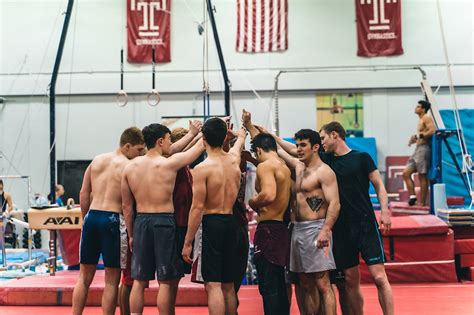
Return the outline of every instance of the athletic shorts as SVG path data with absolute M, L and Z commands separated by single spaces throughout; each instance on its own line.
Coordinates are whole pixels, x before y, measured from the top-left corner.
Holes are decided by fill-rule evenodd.
M 298 273 L 310 273 L 321 272 L 335 269 L 336 268 L 332 251 L 332 241 L 330 238 L 330 243 L 328 247 L 318 248 L 315 242 L 321 229 L 325 222 L 325 219 L 318 219 L 320 220 L 315 220 L 299 222 L 294 222 L 294 226 L 291 237 L 290 258 L 290 271 Z
M 126 268 L 122 270 L 122 278 L 121 283 L 124 285 L 128 286 L 132 286 L 133 284 L 134 279 L 132 278 L 131 271 L 131 260 L 132 254 L 128 248 L 127 253 L 127 257 Z M 144 287 L 148 288 L 149 286 L 149 284 L 148 284 Z
M 336 263 L 338 269 L 347 269 L 359 265 L 359 255 L 360 253 L 368 266 L 385 262 L 385 256 L 381 237 L 377 221 L 374 219 L 367 219 L 356 222 L 344 223 L 346 222 L 337 222 L 333 231 L 333 250 Z
M 234 289 L 236 293 L 238 292 L 242 283 L 243 279 L 246 274 L 249 256 L 249 242 L 248 227 L 237 224 L 236 231 L 236 235 L 237 243 L 235 255 L 236 265 L 235 277 L 234 282 Z
M 184 246 L 184 243 L 187 231 L 187 227 L 176 226 L 176 238 L 177 250 L 179 258 L 182 262 L 183 266 L 183 271 L 186 275 L 191 273 L 191 264 L 189 264 L 183 260 L 181 253 Z
M 109 211 L 97 210 L 90 209 L 84 219 L 82 229 L 80 247 L 80 264 L 97 264 L 102 253 L 104 266 L 110 268 L 119 268 L 124 269 L 126 266 L 127 238 L 125 222 L 121 214 Z
M 176 229 L 174 215 L 173 213 L 138 213 L 134 221 L 133 234 L 133 243 L 131 273 L 133 279 L 143 281 L 155 279 L 155 273 L 157 280 L 162 281 L 178 279 L 184 276 L 182 262 L 178 255 L 176 240 Z
M 237 227 L 232 214 L 209 214 L 203 216 L 202 225 L 202 258 L 201 271 L 204 282 L 209 282 L 232 283 L 235 281 L 238 265 L 236 257 L 237 247 Z
M 431 160 L 431 147 L 427 143 L 422 145 L 417 145 L 414 152 L 407 162 L 407 167 L 417 171 L 420 174 L 427 174 L 430 166 Z

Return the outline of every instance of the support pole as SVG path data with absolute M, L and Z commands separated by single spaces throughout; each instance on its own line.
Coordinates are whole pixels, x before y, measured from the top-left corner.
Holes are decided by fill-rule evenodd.
M 57 53 L 50 84 L 50 192 L 49 199 L 51 203 L 55 203 L 56 170 L 56 146 L 55 123 L 55 115 L 56 85 L 59 70 L 66 39 L 74 2 L 74 0 L 68 0 L 68 4 Z M 50 257 L 52 253 L 56 254 L 56 230 L 50 232 L 51 237 L 50 244 L 50 250 L 52 245 L 54 247 L 50 251 Z M 55 258 L 50 261 L 50 274 L 54 275 L 56 268 L 56 256 L 53 257 Z
M 217 26 L 216 26 L 213 8 L 211 0 L 207 0 L 207 7 L 210 20 L 217 50 L 220 64 L 223 77 L 224 81 L 225 91 L 224 99 L 225 111 L 225 115 L 228 116 L 230 115 L 230 83 L 227 72 L 223 54 L 218 34 Z

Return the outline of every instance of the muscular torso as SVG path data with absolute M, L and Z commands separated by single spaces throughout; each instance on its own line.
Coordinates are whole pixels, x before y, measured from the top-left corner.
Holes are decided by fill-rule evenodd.
M 264 163 L 271 166 L 270 167 L 276 182 L 276 199 L 270 204 L 259 209 L 258 221 L 271 220 L 275 220 L 282 221 L 286 210 L 287 210 L 291 192 L 291 173 L 287 166 L 279 159 L 270 159 L 258 165 L 258 167 L 262 167 Z M 256 187 L 257 192 L 261 192 L 261 188 L 259 179 L 257 176 Z
M 321 219 L 325 218 L 328 207 L 328 204 L 324 196 L 319 179 L 319 174 L 324 171 L 324 168 L 328 166 L 321 162 L 321 163 L 311 168 L 308 168 L 303 165 L 298 165 L 296 169 L 296 182 L 295 186 L 296 198 L 296 204 L 294 208 L 295 213 L 294 217 L 296 221 L 305 221 Z
M 91 181 L 92 193 L 91 191 L 92 201 L 90 207 L 91 209 L 108 211 L 122 213 L 121 182 L 122 173 L 129 160 L 125 155 L 116 152 L 112 152 L 97 156 L 90 165 L 91 177 Z
M 233 206 L 237 196 L 240 186 L 241 173 L 238 161 L 238 159 L 227 153 L 223 153 L 222 155 L 209 157 L 202 163 L 198 167 L 203 169 L 206 174 L 206 189 L 207 193 L 204 205 L 204 214 L 233 214 Z
M 431 119 L 430 117 L 426 116 L 425 116 L 419 120 L 417 126 L 417 130 L 418 134 L 423 133 L 429 130 L 428 126 L 425 124 L 424 120 L 427 119 Z M 418 145 L 428 144 L 431 138 L 432 137 L 426 137 L 422 138 L 418 138 L 416 142 L 417 146 Z
M 136 204 L 137 213 L 149 213 L 174 212 L 173 199 L 173 193 L 177 172 L 175 169 L 170 167 L 166 157 L 160 156 L 146 156 L 135 158 L 127 169 L 127 177 L 130 189 L 133 194 Z

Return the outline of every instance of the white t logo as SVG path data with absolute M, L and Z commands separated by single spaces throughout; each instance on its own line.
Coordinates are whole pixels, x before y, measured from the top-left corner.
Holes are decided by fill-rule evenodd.
M 390 26 L 390 20 L 385 18 L 385 3 L 395 3 L 399 0 L 360 0 L 360 4 L 363 5 L 367 4 L 368 5 L 372 4 L 373 8 L 373 19 L 369 21 L 369 30 L 389 30 Z
M 139 26 L 139 37 L 160 37 L 159 29 L 159 25 L 155 25 L 155 21 L 154 16 L 155 11 L 166 11 L 167 5 L 167 0 L 158 0 L 147 2 L 138 0 L 131 0 L 131 11 L 141 11 L 143 16 L 143 25 Z

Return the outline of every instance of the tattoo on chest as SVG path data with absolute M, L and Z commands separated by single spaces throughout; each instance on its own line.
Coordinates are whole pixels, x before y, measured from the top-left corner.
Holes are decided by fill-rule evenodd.
M 315 197 L 308 197 L 307 196 L 306 201 L 308 205 L 311 209 L 311 210 L 316 212 L 319 211 L 322 205 L 323 201 L 323 199 Z

